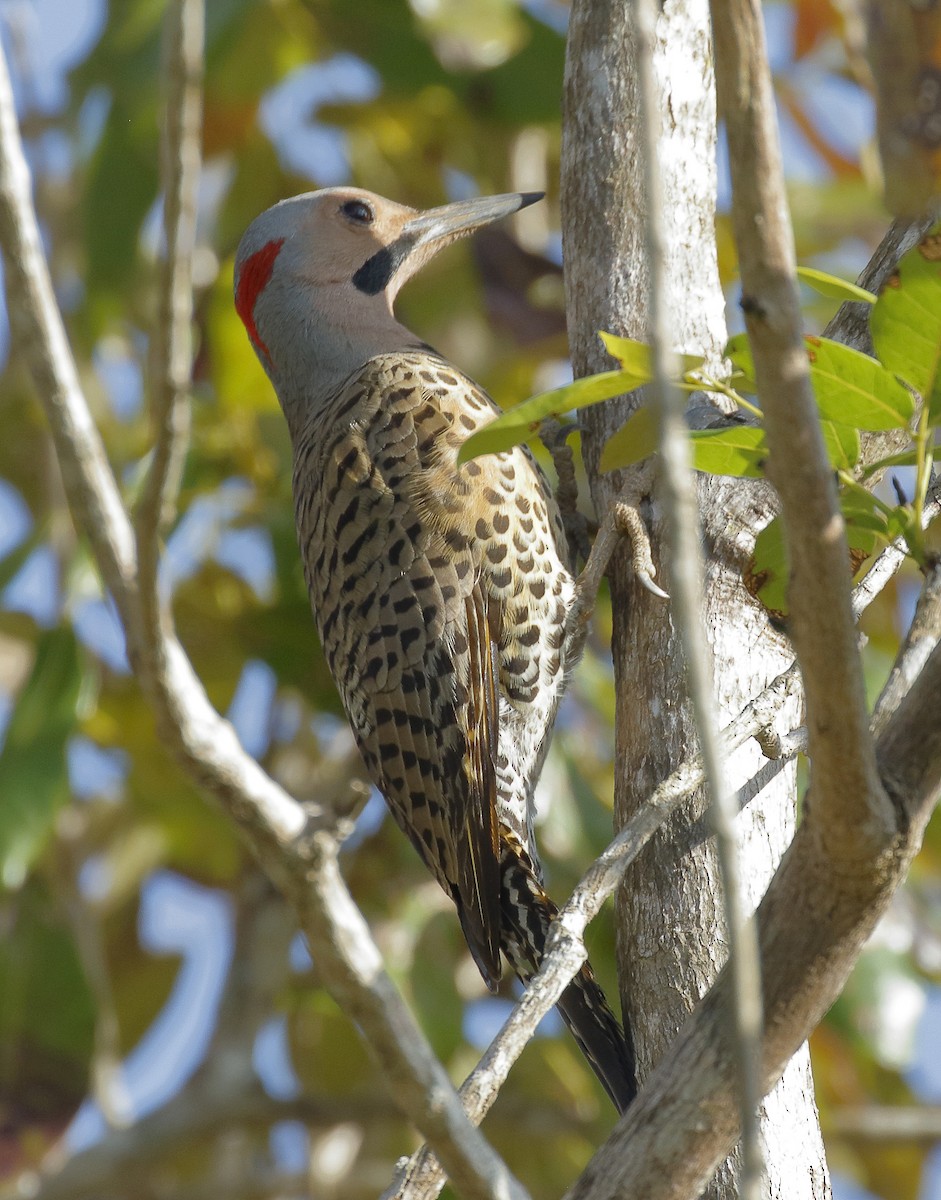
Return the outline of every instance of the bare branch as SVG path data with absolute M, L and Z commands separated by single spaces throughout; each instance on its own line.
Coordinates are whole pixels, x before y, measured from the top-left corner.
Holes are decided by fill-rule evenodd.
M 240 1090 L 217 1082 L 211 1087 L 201 1085 L 189 1087 L 170 1103 L 128 1128 L 110 1131 L 96 1144 L 72 1156 L 55 1175 L 44 1176 L 23 1172 L 0 1195 L 5 1200 L 29 1196 L 31 1200 L 70 1200 L 116 1194 L 139 1195 L 141 1182 L 152 1175 L 154 1167 L 182 1150 L 238 1128 L 266 1127 L 283 1120 L 297 1119 L 315 1127 L 329 1127 L 345 1121 L 366 1121 L 396 1116 L 392 1101 L 383 1096 L 362 1097 L 302 1096 L 291 1099 L 277 1099 L 267 1095 L 259 1082 Z
M 158 557 L 158 535 L 173 518 L 190 425 L 188 394 L 191 377 L 193 297 L 192 260 L 195 245 L 198 190 L 201 167 L 201 144 L 204 0 L 172 0 L 165 18 L 163 72 L 167 92 L 161 150 L 165 254 L 160 272 L 158 312 L 151 342 L 150 391 L 156 441 L 136 521 L 142 592 L 154 591 Z
M 850 602 L 845 531 L 813 396 L 799 310 L 794 257 L 760 4 L 755 0 L 712 0 L 718 98 L 727 123 L 733 187 L 733 219 L 742 275 L 742 304 L 754 359 L 769 445 L 768 473 L 779 494 L 792 573 L 789 594 L 791 632 L 805 683 L 808 737 L 818 803 L 827 805 L 827 820 L 840 854 L 849 859 L 871 855 L 893 834 L 895 813 L 881 786 L 876 769 Z
M 919 596 L 913 620 L 888 678 L 874 708 L 873 723 L 876 730 L 882 729 L 921 673 L 930 654 L 941 640 L 941 563 L 935 563 Z
M 923 826 L 941 791 L 941 724 L 934 719 L 932 707 L 941 688 L 941 648 L 936 648 L 878 742 L 878 762 L 898 815 L 898 830 L 868 857 L 847 862 L 826 824 L 826 810 L 813 783 L 805 804 L 805 816 L 758 911 L 766 1021 L 762 1074 L 763 1088 L 770 1089 L 790 1057 L 838 995 L 862 947 L 904 876 L 920 843 Z M 568 1200 L 612 1200 L 616 1196 L 661 1200 L 695 1196 L 738 1136 L 735 1082 L 729 1060 L 731 1049 L 722 1016 L 731 982 L 725 969 L 650 1078 L 633 1106 L 572 1191 Z M 667 1160 L 673 1167 L 668 1178 L 660 1165 Z
M 941 1140 L 941 1106 L 897 1106 L 874 1105 L 870 1106 L 838 1109 L 832 1113 L 828 1121 L 828 1130 L 833 1136 L 870 1142 L 925 1142 L 931 1144 Z

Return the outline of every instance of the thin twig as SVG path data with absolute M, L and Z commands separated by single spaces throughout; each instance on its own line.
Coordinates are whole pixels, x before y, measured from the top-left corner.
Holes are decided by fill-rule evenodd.
M 913 619 L 885 684 L 874 708 L 873 725 L 876 732 L 883 728 L 923 670 L 928 658 L 941 638 L 941 561 L 930 570 L 919 595 Z
M 201 161 L 202 86 L 204 37 L 204 0 L 171 0 L 165 17 L 163 71 L 167 94 L 161 144 L 161 169 L 165 254 L 160 272 L 158 310 L 151 342 L 150 389 L 155 441 L 151 461 L 136 519 L 141 587 L 145 595 L 153 591 L 159 555 L 158 534 L 172 522 L 190 427 L 188 392 L 191 376 L 193 299 L 192 270 Z
M 680 375 L 671 339 L 673 309 L 664 246 L 662 183 L 657 153 L 660 118 L 654 66 L 657 18 L 661 9 L 657 0 L 634 0 L 637 47 L 636 59 L 640 105 L 639 141 L 646 194 L 649 335 L 653 375 L 648 391 L 658 414 L 661 492 L 668 521 L 669 576 L 674 615 L 684 653 L 689 696 L 699 741 L 722 882 L 732 981 L 730 1022 L 733 1028 L 742 1125 L 742 1156 L 739 1187 L 743 1200 L 760 1200 L 765 1170 L 759 1136 L 760 1072 L 759 1068 L 762 1031 L 761 981 L 756 927 L 746 905 L 735 825 L 738 809 L 735 790 L 729 785 L 715 696 L 714 665 L 702 622 L 704 569 L 697 498 L 690 443 L 685 419 L 686 397 L 671 381 Z
M 833 1136 L 876 1143 L 893 1142 L 935 1143 L 941 1140 L 941 1106 L 870 1105 L 837 1109 L 831 1113 L 827 1121 L 828 1132 Z

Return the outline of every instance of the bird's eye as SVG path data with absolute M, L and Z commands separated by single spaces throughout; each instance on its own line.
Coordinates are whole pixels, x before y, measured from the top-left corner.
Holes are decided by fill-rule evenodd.
M 345 216 L 355 223 L 363 225 L 370 225 L 374 220 L 374 213 L 370 205 L 361 200 L 350 200 L 343 203 L 340 210 Z

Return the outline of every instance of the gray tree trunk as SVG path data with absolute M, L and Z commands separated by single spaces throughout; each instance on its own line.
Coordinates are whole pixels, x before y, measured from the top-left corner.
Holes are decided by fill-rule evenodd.
M 597 330 L 644 339 L 647 280 L 633 32 L 630 5 L 621 0 L 574 0 L 569 31 L 564 101 L 561 193 L 569 333 L 575 375 L 611 368 Z M 627 875 L 617 906 L 620 978 L 625 1019 L 634 1033 L 641 1081 L 662 1055 L 726 957 L 720 874 L 701 794 L 652 843 Z M 718 359 L 725 336 L 724 303 L 718 276 L 714 235 L 716 117 L 707 0 L 673 0 L 659 15 L 656 59 L 661 127 L 659 153 L 663 182 L 675 349 Z M 618 824 L 626 822 L 664 776 L 696 749 L 679 646 L 668 605 L 636 586 L 623 554 L 612 569 L 613 647 L 618 700 L 615 805 Z M 766 486 L 703 477 L 700 494 L 707 565 L 704 622 L 715 655 L 717 699 L 723 725 L 790 662 L 793 653 L 741 582 L 756 533 L 769 520 L 772 500 Z M 831 1193 L 805 1046 L 762 1107 L 769 1197 L 822 1200 Z M 728 767 L 748 804 L 740 818 L 746 884 L 753 903 L 759 899 L 793 833 L 796 795 L 795 769 L 766 761 L 753 742 L 734 756 Z M 640 486 L 661 584 L 671 589 L 661 566 L 665 526 L 654 477 L 598 474 L 603 441 L 625 421 L 633 402 L 624 399 L 587 410 L 582 416 L 584 454 L 596 508 L 603 512 L 626 482 Z M 708 1194 L 715 1197 L 735 1196 L 734 1155 L 719 1169 Z M 790 711 L 781 722 L 799 725 L 800 712 Z

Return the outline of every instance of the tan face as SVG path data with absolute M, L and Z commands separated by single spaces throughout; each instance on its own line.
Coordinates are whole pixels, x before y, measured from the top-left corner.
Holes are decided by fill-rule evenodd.
M 236 256 L 235 305 L 266 370 L 285 361 L 283 353 L 275 353 L 274 341 L 281 340 L 287 353 L 295 353 L 299 338 L 324 337 L 340 334 L 353 353 L 357 340 L 377 344 L 379 330 L 393 326 L 392 305 L 400 286 L 442 247 L 480 227 L 514 212 L 540 196 L 515 194 L 477 198 L 420 212 L 359 189 L 343 187 L 304 194 L 279 203 L 256 218 L 243 237 Z
M 398 242 L 406 223 L 417 215 L 415 210 L 378 197 L 360 189 L 338 188 L 315 193 L 292 214 L 290 235 L 293 242 L 291 264 L 297 276 L 317 287 L 352 281 L 372 256 Z

